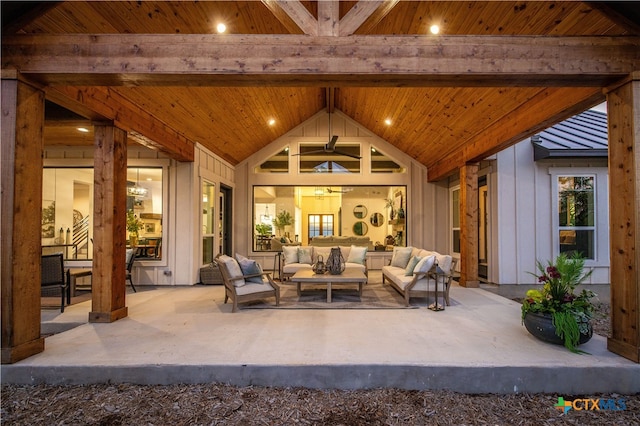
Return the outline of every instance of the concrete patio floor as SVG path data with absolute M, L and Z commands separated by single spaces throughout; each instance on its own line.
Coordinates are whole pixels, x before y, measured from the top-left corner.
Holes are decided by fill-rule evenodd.
M 454 285 L 451 290 L 452 306 L 436 313 L 423 306 L 417 309 L 323 310 L 246 309 L 232 315 L 230 304 L 224 305 L 223 286 L 161 287 L 127 294 L 128 317 L 110 324 L 87 323 L 90 301 L 68 307 L 63 314 L 53 310 L 43 311 L 44 328 L 70 329 L 46 338 L 44 352 L 12 365 L 1 365 L 2 382 L 17 384 L 73 384 L 112 383 L 157 384 L 221 382 L 241 386 L 293 386 L 348 389 L 389 387 L 408 389 L 445 389 L 466 393 L 558 393 L 566 395 L 589 395 L 615 392 L 625 394 L 640 393 L 640 365 L 607 351 L 605 338 L 597 335 L 580 348 L 590 355 L 573 354 L 562 347 L 541 342 L 532 337 L 520 323 L 520 304 L 482 289 L 465 289 Z M 370 280 L 380 280 L 380 271 L 371 271 Z

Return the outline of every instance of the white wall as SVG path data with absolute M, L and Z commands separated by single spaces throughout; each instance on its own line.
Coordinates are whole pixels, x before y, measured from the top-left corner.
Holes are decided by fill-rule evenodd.
M 201 178 L 205 177 L 219 188 L 221 183 L 233 187 L 235 174 L 232 166 L 197 144 L 194 163 L 182 163 L 167 159 L 161 153 L 142 147 L 128 147 L 128 160 L 129 167 L 164 166 L 164 177 L 162 193 L 163 202 L 163 211 L 156 212 L 163 214 L 162 228 L 163 232 L 162 260 L 136 261 L 133 271 L 133 279 L 136 284 L 171 285 L 187 285 L 199 282 L 199 269 L 201 265 L 202 253 L 201 231 L 202 227 L 201 202 Z M 59 148 L 55 147 L 45 149 L 44 163 L 45 167 L 93 167 L 93 147 L 71 147 Z M 60 220 L 56 219 L 56 227 L 65 222 L 62 217 L 68 217 L 69 226 L 72 225 L 72 208 L 71 199 L 68 200 L 69 212 L 65 212 L 62 207 L 65 203 L 62 194 L 57 194 L 56 203 L 56 215 L 62 215 Z M 70 198 L 73 194 L 72 180 L 69 180 L 69 191 L 64 191 Z M 74 266 L 90 266 L 90 262 L 76 262 Z M 159 196 L 159 188 L 153 195 Z
M 597 245 L 596 261 L 586 261 L 585 266 L 595 269 L 589 283 L 596 284 L 609 284 L 608 200 L 607 167 L 607 159 L 561 159 L 533 161 L 533 148 L 529 138 L 519 143 L 498 153 L 495 170 L 489 176 L 491 196 L 497 198 L 491 201 L 497 212 L 497 223 L 493 225 L 491 237 L 497 256 L 493 255 L 489 267 L 490 281 L 499 284 L 534 284 L 538 280 L 528 272 L 536 272 L 536 259 L 544 262 L 554 258 L 558 255 L 554 237 L 556 232 L 553 228 L 553 203 L 558 203 L 552 191 L 552 178 L 550 173 L 555 169 L 562 168 L 577 174 L 585 172 L 598 173 L 596 195 L 598 240 Z M 492 191 L 491 185 L 498 188 Z

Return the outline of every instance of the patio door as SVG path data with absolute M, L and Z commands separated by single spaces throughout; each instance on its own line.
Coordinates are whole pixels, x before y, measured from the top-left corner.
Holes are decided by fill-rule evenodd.
M 231 256 L 233 252 L 232 245 L 232 233 L 230 232 L 232 228 L 232 188 L 222 185 L 221 184 L 219 195 L 218 239 L 219 243 L 218 252 L 224 254 Z
M 489 249 L 488 235 L 489 213 L 489 204 L 487 179 L 485 175 L 479 178 L 478 185 L 478 195 L 479 211 L 478 218 L 479 224 L 478 228 L 479 232 L 478 257 L 478 275 L 480 280 L 484 281 L 488 281 Z

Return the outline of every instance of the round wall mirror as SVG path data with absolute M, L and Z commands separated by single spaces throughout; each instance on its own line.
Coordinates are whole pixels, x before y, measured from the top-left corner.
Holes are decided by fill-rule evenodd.
M 356 218 L 361 219 L 365 218 L 367 214 L 367 208 L 363 205 L 358 205 L 354 207 L 353 213 Z
M 370 220 L 372 226 L 377 227 L 382 226 L 384 221 L 384 216 L 380 213 L 375 213 L 371 215 Z
M 361 236 L 366 235 L 368 231 L 368 227 L 366 223 L 362 221 L 357 221 L 353 226 L 353 231 L 356 236 Z

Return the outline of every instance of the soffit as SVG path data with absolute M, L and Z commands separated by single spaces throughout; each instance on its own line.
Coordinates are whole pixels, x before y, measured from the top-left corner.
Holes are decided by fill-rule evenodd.
M 602 99 L 599 88 L 483 87 L 336 87 L 329 102 L 324 88 L 300 84 L 296 87 L 114 87 L 110 89 L 190 140 L 199 143 L 233 164 L 237 164 L 304 121 L 323 108 L 334 106 L 379 136 L 428 167 L 434 167 L 448 157 L 448 162 L 487 134 L 488 146 L 477 149 L 488 154 L 540 129 L 532 124 L 517 126 L 525 105 L 543 98 L 568 99 L 583 108 Z M 628 35 L 627 31 L 594 7 L 582 2 L 434 2 L 399 1 L 385 16 L 368 19 L 355 34 L 363 35 L 426 34 L 431 22 L 438 21 L 446 35 L 494 35 L 609 36 Z M 192 34 L 213 33 L 217 20 L 225 20 L 230 32 L 237 34 L 293 34 L 291 26 L 276 17 L 261 1 L 224 2 L 146 2 L 65 2 L 47 9 L 39 16 L 22 25 L 18 33 L 71 34 L 113 33 L 118 34 Z M 70 126 L 66 136 L 61 124 L 55 130 L 45 129 L 48 143 L 88 144 L 93 142 Z M 532 116 L 537 122 L 550 125 L 578 112 L 564 105 L 555 110 L 539 111 Z M 313 17 L 318 17 L 318 4 L 314 1 L 301 2 Z M 340 16 L 344 17 L 358 2 L 340 2 Z M 276 126 L 266 125 L 269 118 L 276 119 Z M 389 117 L 393 124 L 387 127 L 383 122 Z

